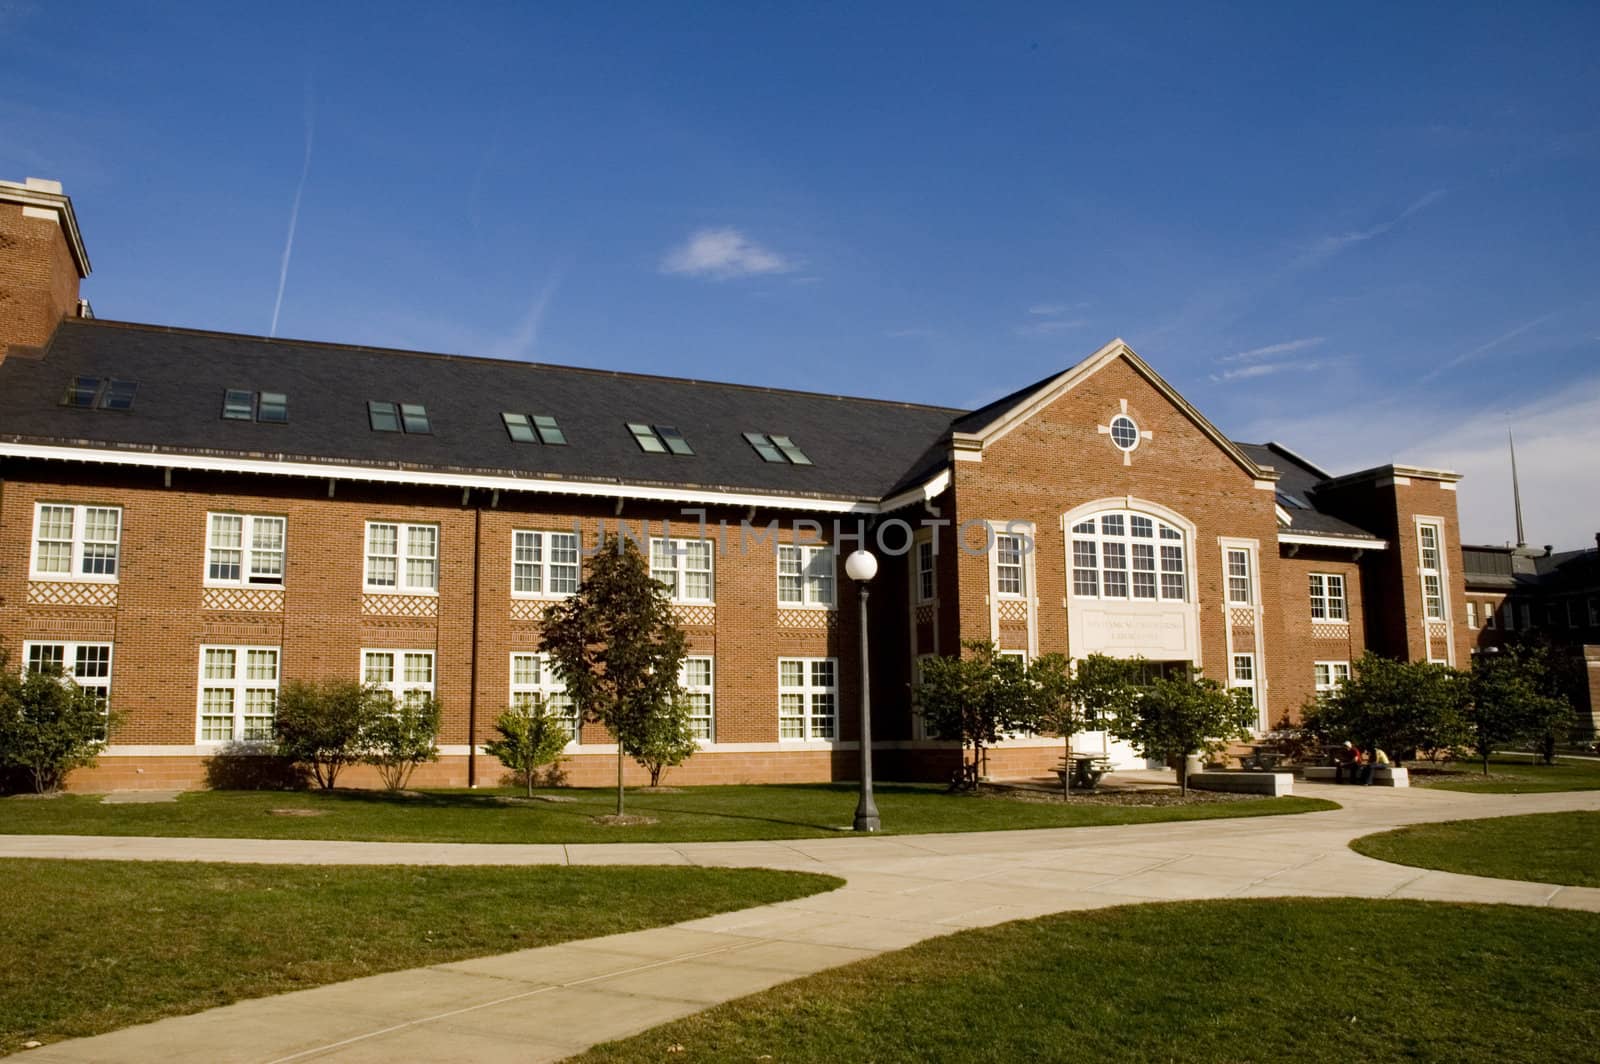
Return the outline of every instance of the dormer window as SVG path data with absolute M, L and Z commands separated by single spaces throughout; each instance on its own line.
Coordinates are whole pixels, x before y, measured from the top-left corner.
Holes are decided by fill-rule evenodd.
M 90 376 L 73 376 L 62 399 L 62 405 L 86 409 L 94 407 L 101 383 L 101 378 Z
M 568 441 L 554 417 L 550 416 L 503 412 L 501 416 L 510 438 L 515 442 L 528 443 L 541 443 L 547 445 L 566 445 Z
M 225 389 L 222 415 L 223 420 L 257 421 L 267 423 L 285 423 L 287 419 L 287 398 L 283 393 L 257 392 L 245 389 Z
M 771 463 L 786 463 L 808 466 L 813 464 L 807 455 L 787 436 L 747 432 L 742 435 L 765 461 Z
M 123 411 L 131 410 L 137 388 L 137 382 L 88 376 L 73 376 L 61 401 L 62 405 L 78 408 Z
M 100 398 L 99 408 L 104 410 L 123 411 L 131 410 L 138 384 L 134 382 L 112 379 L 107 382 Z
M 388 432 L 404 432 L 408 434 L 431 434 L 431 426 L 425 407 L 420 404 L 399 403 L 380 401 L 368 401 L 369 425 L 373 431 Z
M 642 450 L 648 453 L 671 453 L 677 455 L 689 456 L 695 454 L 677 427 L 662 425 L 651 425 L 643 423 L 628 423 L 628 428 Z

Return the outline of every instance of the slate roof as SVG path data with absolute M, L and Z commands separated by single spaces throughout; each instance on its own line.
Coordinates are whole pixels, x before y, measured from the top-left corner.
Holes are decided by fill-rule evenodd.
M 1374 534 L 1334 515 L 1317 509 L 1316 495 L 1319 485 L 1331 478 L 1281 445 L 1275 443 L 1255 444 L 1237 443 L 1238 448 L 1259 465 L 1274 467 L 1280 475 L 1277 484 L 1278 502 L 1293 519 L 1285 531 L 1334 537 L 1371 540 L 1377 538 Z
M 877 501 L 889 493 L 946 433 L 960 410 L 763 388 L 518 362 L 275 339 L 74 318 L 61 323 L 42 359 L 11 358 L 0 364 L 0 436 L 9 440 L 472 472 Z M 59 404 L 70 377 L 81 374 L 138 381 L 137 398 L 130 412 L 76 409 Z M 288 396 L 288 424 L 222 420 L 222 399 L 226 388 L 281 392 Z M 367 400 L 423 403 L 431 421 L 432 435 L 375 432 L 368 427 Z M 512 442 L 500 420 L 502 411 L 555 415 L 570 444 L 564 447 Z M 677 426 L 696 453 L 692 456 L 643 453 L 625 426 L 629 422 Z M 767 463 L 742 437 L 743 431 L 788 435 L 815 462 L 813 466 Z

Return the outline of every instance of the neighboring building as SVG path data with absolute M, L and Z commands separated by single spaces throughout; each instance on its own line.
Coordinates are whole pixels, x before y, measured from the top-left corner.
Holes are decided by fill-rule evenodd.
M 1580 725 L 1591 735 L 1600 730 L 1600 536 L 1596 533 L 1597 548 L 1555 553 L 1551 547 L 1463 546 L 1462 551 L 1466 598 L 1466 617 L 1474 653 L 1493 652 L 1505 644 L 1528 638 L 1544 639 L 1572 655 L 1577 688 Z
M 45 182 L 0 189 L 0 634 L 21 665 L 58 662 L 104 692 L 122 719 L 98 768 L 75 775 L 74 787 L 197 785 L 213 753 L 270 734 L 274 693 L 286 679 L 345 676 L 438 696 L 444 708 L 441 761 L 418 772 L 419 785 L 498 781 L 501 767 L 477 751 L 504 705 L 533 698 L 573 711 L 538 652 L 541 612 L 577 585 L 583 552 L 618 527 L 645 542 L 658 576 L 670 585 L 691 646 L 684 676 L 705 748 L 672 776 L 683 783 L 853 778 L 858 760 L 859 600 L 837 559 L 866 540 L 884 561 L 870 597 L 872 699 L 879 771 L 893 777 L 947 777 L 957 752 L 922 737 L 912 705 L 921 659 L 981 638 L 1017 654 L 1105 652 L 1189 665 L 1252 693 L 1264 728 L 1344 678 L 1363 650 L 1465 665 L 1475 633 L 1466 626 L 1454 473 L 1391 465 L 1334 478 L 1280 445 L 1233 443 L 1121 341 L 976 412 L 572 368 L 95 321 L 77 295 L 89 268 L 69 199 Z M 1017 736 L 993 752 L 991 773 L 1037 772 L 1059 758 L 1059 740 Z M 612 764 L 603 731 L 577 726 L 567 772 L 576 783 L 603 782 Z

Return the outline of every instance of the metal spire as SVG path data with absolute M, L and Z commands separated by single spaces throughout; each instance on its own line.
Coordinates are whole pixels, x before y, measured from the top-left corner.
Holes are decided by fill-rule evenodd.
M 1523 518 L 1516 462 L 1513 432 L 1508 428 L 1508 441 L 1510 452 L 1514 505 L 1515 513 L 1517 546 L 1521 548 L 1526 546 Z

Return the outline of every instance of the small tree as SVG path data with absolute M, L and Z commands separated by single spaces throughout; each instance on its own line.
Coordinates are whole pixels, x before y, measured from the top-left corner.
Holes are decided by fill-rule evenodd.
M 0 763 L 27 771 L 38 794 L 58 790 L 72 769 L 92 765 L 104 747 L 109 727 L 114 723 L 93 692 L 79 686 L 56 667 L 17 676 L 6 667 L 6 657 L 0 647 Z
M 1141 687 L 1112 728 L 1118 737 L 1131 743 L 1144 757 L 1166 761 L 1177 759 L 1181 794 L 1187 795 L 1187 755 L 1219 749 L 1231 740 L 1247 737 L 1257 714 L 1245 690 L 1225 688 L 1216 681 L 1196 675 L 1158 678 Z
M 1138 663 L 1095 654 L 1075 662 L 1060 653 L 1049 653 L 1036 658 L 1026 670 L 1034 699 L 1034 721 L 1038 730 L 1053 731 L 1063 739 L 1065 757 L 1070 763 L 1073 737 L 1080 732 L 1099 728 L 1126 710 L 1135 687 Z M 1063 776 L 1065 789 L 1070 793 L 1072 765 Z
M 554 713 L 542 702 L 530 701 L 511 707 L 501 714 L 494 725 L 500 737 L 484 744 L 484 752 L 496 758 L 516 776 L 523 780 L 528 797 L 532 796 L 539 767 L 559 761 L 570 737 L 562 718 Z
M 1308 724 L 1315 732 L 1335 740 L 1350 740 L 1366 751 L 1385 748 L 1401 758 L 1408 751 L 1459 746 L 1467 737 L 1463 713 L 1466 692 L 1462 673 L 1438 663 L 1396 661 L 1368 653 L 1354 664 L 1353 675 L 1337 689 L 1305 708 Z
M 551 656 L 552 666 L 587 719 L 603 725 L 617 741 L 617 816 L 624 814 L 623 768 L 626 752 L 639 750 L 656 717 L 670 712 L 682 695 L 677 674 L 686 650 L 686 638 L 676 620 L 666 585 L 652 578 L 645 560 L 632 540 L 609 537 L 588 563 L 578 592 L 546 612 L 541 649 Z
M 431 696 L 415 695 L 396 701 L 388 691 L 381 693 L 383 707 L 368 724 L 362 738 L 362 761 L 375 767 L 389 792 L 404 789 L 419 763 L 437 761 L 439 754 L 436 741 L 441 721 L 439 702 Z
M 659 786 L 660 778 L 665 768 L 677 766 L 699 750 L 691 717 L 692 707 L 686 698 L 679 698 L 661 712 L 650 716 L 632 742 L 628 753 L 649 772 L 651 788 Z
M 331 790 L 344 767 L 362 760 L 363 746 L 370 725 L 391 706 L 389 694 L 381 689 L 345 679 L 330 679 L 319 682 L 291 681 L 281 686 L 273 726 L 278 753 L 294 763 L 308 766 L 319 787 Z
M 1568 732 L 1575 718 L 1571 705 L 1555 692 L 1559 685 L 1549 665 L 1549 648 L 1534 645 L 1508 645 L 1499 653 L 1475 656 L 1469 680 L 1470 697 L 1466 718 L 1473 748 L 1481 760 L 1483 774 L 1488 775 L 1489 757 L 1496 748 L 1528 741 L 1544 748 L 1549 761 L 1558 733 Z
M 985 750 L 1008 731 L 1036 727 L 1037 700 L 1020 659 L 1001 655 L 994 644 L 981 641 L 967 641 L 962 644 L 967 653 L 961 657 L 935 657 L 924 663 L 918 699 L 928 732 L 936 738 L 958 741 L 973 749 L 973 764 L 980 773 L 985 762 Z

